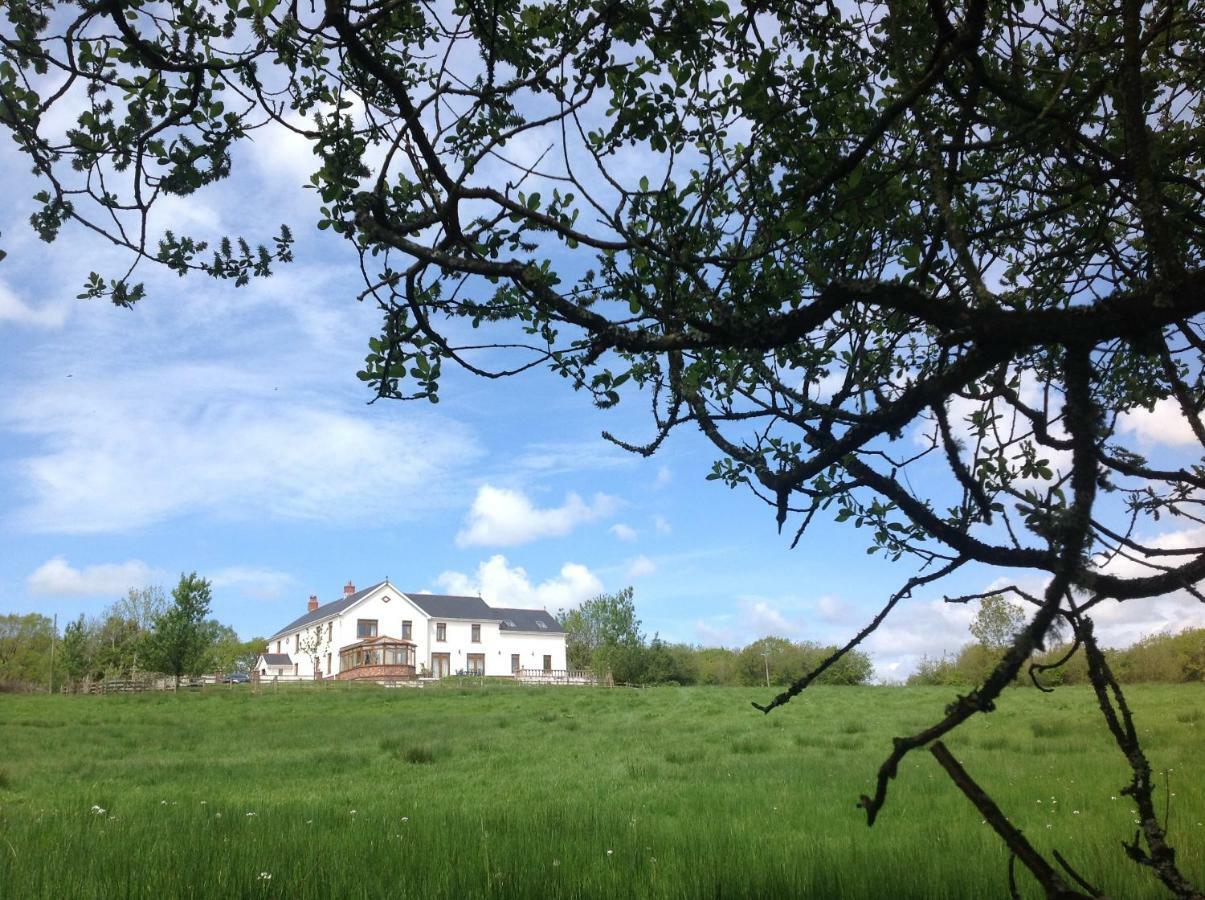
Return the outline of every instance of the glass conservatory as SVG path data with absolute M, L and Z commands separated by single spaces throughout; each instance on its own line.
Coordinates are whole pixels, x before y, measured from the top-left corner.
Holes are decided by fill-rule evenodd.
M 364 679 L 403 679 L 416 677 L 416 651 L 414 643 L 401 639 L 384 636 L 378 636 L 365 639 L 341 648 L 339 652 L 339 669 L 337 678 L 345 680 Z

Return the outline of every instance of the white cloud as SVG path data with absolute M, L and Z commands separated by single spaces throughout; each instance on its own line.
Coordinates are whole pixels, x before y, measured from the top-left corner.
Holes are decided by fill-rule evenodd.
M 662 515 L 655 515 L 653 522 L 655 531 L 659 534 L 666 535 L 671 533 L 672 529 L 667 519 Z
M 939 599 L 903 602 L 882 625 L 864 641 L 861 648 L 872 656 L 879 677 L 888 678 L 905 676 L 913 670 L 923 656 L 937 657 L 948 652 L 955 652 L 972 639 L 968 628 L 976 612 L 976 607 L 962 604 L 949 604 Z
M 638 539 L 638 532 L 630 526 L 624 523 L 616 523 L 610 527 L 609 531 L 619 540 L 627 542 L 631 542 Z
M 433 486 L 448 483 L 447 473 L 479 455 L 471 432 L 454 421 L 412 413 L 404 419 L 341 410 L 314 396 L 290 389 L 287 400 L 243 370 L 218 366 L 182 365 L 147 368 L 93 382 L 86 371 L 69 383 L 48 382 L 34 386 L 0 408 L 0 416 L 14 431 L 34 437 L 39 448 L 16 463 L 27 502 L 13 514 L 20 525 L 33 531 L 72 533 L 110 532 L 143 527 L 183 514 L 202 513 L 221 518 L 344 522 L 408 516 L 453 500 Z
M 847 621 L 849 614 L 849 609 L 847 605 L 836 597 L 826 595 L 821 597 L 816 601 L 815 606 L 818 614 L 824 621 L 833 623 Z
M 668 466 L 663 465 L 658 468 L 655 481 L 654 487 L 659 489 L 668 485 L 672 480 L 672 473 Z
M 738 646 L 739 644 L 732 629 L 725 626 L 722 622 L 728 617 L 717 617 L 717 619 L 710 622 L 705 620 L 696 620 L 695 625 L 695 632 L 703 646 L 712 647 L 725 647 Z
M 1174 446 L 1182 446 L 1194 444 L 1197 440 L 1188 422 L 1184 417 L 1176 400 L 1171 397 L 1156 402 L 1153 409 L 1149 411 L 1141 408 L 1128 411 L 1120 416 L 1118 422 L 1118 432 L 1125 434 L 1133 434 L 1139 441 L 1149 444 L 1160 444 Z
M 574 493 L 570 493 L 561 507 L 538 509 L 521 491 L 485 485 L 481 486 L 469 512 L 467 525 L 458 534 L 456 540 L 458 546 L 513 546 L 530 542 L 541 538 L 565 535 L 581 524 L 609 515 L 619 506 L 616 499 L 601 493 L 596 494 L 589 505 Z
M 626 562 L 625 574 L 626 580 L 633 580 L 650 576 L 654 574 L 657 570 L 656 564 L 645 555 L 639 555 Z
M 445 571 L 436 578 L 436 584 L 448 593 L 462 595 L 479 595 L 492 606 L 556 610 L 572 608 L 603 592 L 603 583 L 586 565 L 569 562 L 562 565 L 558 575 L 534 585 L 522 566 L 510 566 L 505 556 L 497 554 L 480 564 L 475 574 L 470 576 L 456 571 Z
M 796 640 L 805 637 L 803 621 L 789 619 L 778 606 L 765 599 L 751 598 L 742 598 L 740 602 L 743 620 L 749 632 L 758 638 L 768 636 L 786 637 Z
M 42 328 L 53 329 L 61 328 L 66 320 L 69 306 L 62 302 L 47 302 L 34 306 L 24 301 L 4 283 L 0 280 L 0 325 L 5 322 Z
M 296 585 L 295 579 L 287 573 L 269 569 L 259 569 L 250 567 L 234 566 L 219 570 L 207 576 L 215 588 L 229 588 L 249 597 L 264 600 L 274 600 L 279 598 Z
M 132 560 L 115 564 L 98 564 L 76 569 L 63 556 L 56 556 L 37 568 L 26 580 L 27 591 L 34 596 L 57 597 L 91 597 L 101 595 L 119 596 L 124 594 L 132 587 L 143 587 L 162 580 L 162 573 L 153 569 L 141 560 Z

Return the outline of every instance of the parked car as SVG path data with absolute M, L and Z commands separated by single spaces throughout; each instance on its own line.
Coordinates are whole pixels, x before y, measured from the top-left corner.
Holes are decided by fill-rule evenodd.
M 223 683 L 236 684 L 248 683 L 250 680 L 250 676 L 244 672 L 232 672 L 222 678 Z

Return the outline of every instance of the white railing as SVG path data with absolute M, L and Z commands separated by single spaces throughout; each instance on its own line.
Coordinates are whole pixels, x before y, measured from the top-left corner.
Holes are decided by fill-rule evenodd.
M 516 681 L 527 684 L 587 685 L 596 685 L 600 683 L 596 674 L 590 670 L 564 669 L 520 669 L 515 673 Z

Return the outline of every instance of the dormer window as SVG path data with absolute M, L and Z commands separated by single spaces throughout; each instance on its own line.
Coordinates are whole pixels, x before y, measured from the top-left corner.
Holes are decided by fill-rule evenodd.
M 547 630 L 547 626 L 545 622 L 537 620 L 535 625 L 541 630 Z

